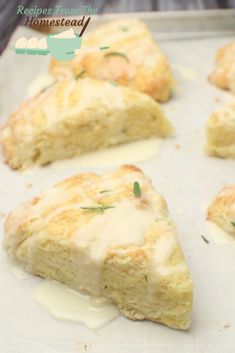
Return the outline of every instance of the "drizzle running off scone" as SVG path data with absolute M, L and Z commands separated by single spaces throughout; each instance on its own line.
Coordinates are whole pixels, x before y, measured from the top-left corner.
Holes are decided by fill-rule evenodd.
M 91 173 L 78 174 L 56 185 L 37 197 L 19 206 L 9 215 L 5 224 L 4 248 L 10 258 L 31 272 L 43 277 L 60 281 L 77 290 L 96 296 L 102 296 L 116 304 L 123 315 L 134 320 L 146 319 L 161 323 L 176 329 L 187 329 L 190 324 L 190 316 L 192 305 L 192 281 L 182 252 L 177 240 L 175 227 L 169 215 L 165 200 L 153 187 L 149 179 L 135 166 L 125 165 L 113 172 L 102 175 Z
M 208 220 L 213 222 L 221 228 L 226 232 L 231 234 L 235 236 L 235 185 L 231 185 L 233 186 L 228 186 L 222 189 L 217 196 L 208 209 L 207 218 Z
M 233 42 L 219 49 L 216 54 L 216 66 L 214 72 L 210 75 L 209 80 L 214 84 L 220 88 L 225 89 L 231 90 L 234 94 L 235 92 L 235 42 Z
M 108 50 L 97 53 L 91 53 L 84 55 L 77 55 L 75 59 L 67 62 L 56 61 L 54 58 L 51 62 L 50 72 L 53 76 L 64 75 L 70 75 L 77 76 L 84 72 L 86 76 L 107 80 L 112 80 L 120 84 L 136 89 L 149 95 L 158 101 L 163 102 L 167 101 L 170 97 L 174 84 L 174 82 L 167 58 L 159 48 L 152 35 L 144 23 L 137 19 L 122 19 L 103 24 L 90 33 L 86 34 L 83 40 L 82 47 L 96 47 L 109 46 Z
M 206 142 L 205 151 L 208 155 L 226 158 L 235 158 L 235 103 L 233 103 L 225 106 L 212 114 L 209 118 L 206 125 Z
M 107 147 L 154 136 L 167 137 L 172 131 L 171 125 L 167 120 L 159 104 L 147 95 L 124 86 L 114 85 L 110 82 L 88 78 L 77 79 L 60 79 L 38 95 L 21 104 L 19 108 L 10 115 L 2 129 L 0 137 L 6 163 L 13 169 L 23 169 L 35 165 L 44 165 L 51 162 L 80 155 L 87 152 Z

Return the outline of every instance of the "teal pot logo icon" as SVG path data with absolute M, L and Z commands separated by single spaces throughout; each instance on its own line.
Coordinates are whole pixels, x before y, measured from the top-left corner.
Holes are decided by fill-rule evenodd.
M 55 58 L 60 61 L 67 61 L 73 59 L 75 56 L 75 51 L 76 49 L 80 49 L 82 41 L 82 37 L 77 36 L 77 34 L 75 38 L 59 38 L 54 35 L 48 35 L 46 38 L 47 45 L 48 49 L 54 58 Z

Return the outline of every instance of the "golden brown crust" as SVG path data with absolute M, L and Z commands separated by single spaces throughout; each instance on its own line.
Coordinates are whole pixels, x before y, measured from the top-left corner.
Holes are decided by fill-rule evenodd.
M 235 104 L 233 103 L 228 105 L 213 113 L 208 120 L 206 126 L 206 142 L 205 151 L 208 155 L 220 157 L 225 158 L 235 158 Z
M 18 110 L 9 116 L 1 131 L 1 142 L 6 162 L 13 169 L 25 168 L 35 165 L 45 165 L 56 160 L 74 157 L 87 152 L 123 143 L 153 136 L 166 137 L 172 132 L 172 127 L 165 117 L 160 105 L 147 95 L 123 86 L 113 84 L 107 81 L 84 78 L 78 80 L 65 78 L 59 80 L 43 92 L 21 104 Z
M 68 62 L 59 62 L 53 59 L 51 62 L 50 69 L 51 74 L 55 76 L 62 75 L 72 75 L 76 76 L 85 70 L 85 75 L 99 79 L 111 80 L 123 85 L 126 85 L 142 92 L 146 93 L 155 99 L 161 102 L 167 101 L 170 97 L 174 82 L 167 58 L 160 50 L 144 23 L 135 19 L 122 19 L 105 24 L 99 27 L 87 35 L 83 44 L 88 47 L 96 46 L 109 45 L 110 49 L 108 51 L 79 56 Z
M 169 216 L 166 202 L 162 196 L 155 191 L 150 181 L 139 168 L 131 165 L 126 165 L 119 168 L 114 172 L 101 175 L 90 173 L 78 174 L 54 186 L 38 197 L 18 207 L 9 215 L 5 225 L 4 248 L 11 259 L 24 266 L 27 270 L 46 278 L 55 279 L 77 289 L 97 295 L 97 284 L 100 295 L 104 296 L 116 303 L 122 313 L 133 320 L 147 319 L 180 329 L 188 329 L 190 322 L 190 315 L 192 304 L 192 284 L 183 254 L 177 242 L 174 225 Z M 154 212 L 151 216 L 151 221 L 141 235 L 141 242 L 137 244 L 133 239 L 133 234 L 129 234 L 130 228 L 131 210 L 112 222 L 112 227 L 118 227 L 120 222 L 128 229 L 127 238 L 119 242 L 114 239 L 116 243 L 109 243 L 101 258 L 97 256 L 105 234 L 105 227 L 95 244 L 95 254 L 85 249 L 92 249 L 93 242 L 87 242 L 88 232 L 82 234 L 82 229 L 105 219 L 104 226 L 114 214 L 118 215 L 123 202 L 134 207 L 134 211 L 140 216 L 148 210 L 153 208 Z M 114 205 L 118 211 L 107 210 L 105 214 L 84 210 L 80 206 L 96 204 L 101 206 Z M 141 190 L 141 197 L 135 197 L 133 193 L 133 185 L 138 180 Z M 139 221 L 135 216 L 134 225 Z M 108 242 L 112 236 L 109 231 Z M 100 228 L 94 227 L 96 233 Z M 117 237 L 123 237 L 119 232 Z M 97 268 L 102 272 L 97 274 Z M 96 273 L 95 279 L 92 273 Z
M 228 89 L 235 93 L 235 43 L 233 42 L 219 49 L 216 54 L 216 66 L 214 71 L 209 77 L 210 82 L 223 89 Z
M 225 231 L 235 236 L 235 185 L 231 185 L 233 186 L 228 186 L 222 189 L 217 196 L 213 201 L 209 208 L 208 207 L 207 219 L 215 223 Z

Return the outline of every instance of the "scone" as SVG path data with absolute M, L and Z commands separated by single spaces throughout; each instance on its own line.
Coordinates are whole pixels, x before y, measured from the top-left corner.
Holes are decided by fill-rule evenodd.
M 225 231 L 235 236 L 235 185 L 225 187 L 218 195 L 212 203 L 208 209 L 207 219 L 215 223 L 216 224 Z
M 146 319 L 161 323 L 176 329 L 187 329 L 190 324 L 190 316 L 192 304 L 192 281 L 181 249 L 177 241 L 175 226 L 170 218 L 165 200 L 153 187 L 149 179 L 135 166 L 127 165 L 121 167 L 114 172 L 101 175 L 90 173 L 79 174 L 56 185 L 37 197 L 19 206 L 9 215 L 5 224 L 4 249 L 12 260 L 21 265 L 27 270 L 45 278 L 54 279 L 66 284 L 74 289 L 96 296 L 103 296 L 117 305 L 123 315 L 134 320 Z
M 88 76 L 100 79 L 111 80 L 123 85 L 131 87 L 147 94 L 161 102 L 167 101 L 170 97 L 174 82 L 167 58 L 159 48 L 151 34 L 144 23 L 137 19 L 120 19 L 102 25 L 92 32 L 87 34 L 83 40 L 82 47 L 110 46 L 108 50 L 97 53 L 90 53 L 86 55 L 79 55 L 73 60 L 66 62 L 60 62 L 53 59 L 50 66 L 50 73 L 55 76 L 62 75 L 74 75 L 75 77 L 83 73 Z
M 226 158 L 235 158 L 235 103 L 228 105 L 213 113 L 208 120 L 206 126 L 206 141 L 205 152 L 212 156 L 216 156 Z
M 216 56 L 216 66 L 214 72 L 210 75 L 209 80 L 214 84 L 220 88 L 224 89 L 228 89 L 235 93 L 235 42 L 233 42 L 218 50 Z
M 172 127 L 165 117 L 160 105 L 147 95 L 123 86 L 115 85 L 110 82 L 88 78 L 77 79 L 60 79 L 54 84 L 50 85 L 46 90 L 22 104 L 7 120 L 1 131 L 1 141 L 6 162 L 12 169 L 26 168 L 35 164 L 44 165 L 53 161 L 80 155 L 86 152 L 153 136 L 166 137 L 172 132 Z

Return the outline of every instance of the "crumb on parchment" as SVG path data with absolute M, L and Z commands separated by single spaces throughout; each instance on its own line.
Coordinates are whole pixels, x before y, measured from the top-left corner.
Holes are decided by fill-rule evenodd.
M 218 97 L 215 97 L 214 101 L 215 99 L 215 103 L 216 102 L 220 103 L 221 101 L 222 100 Z

